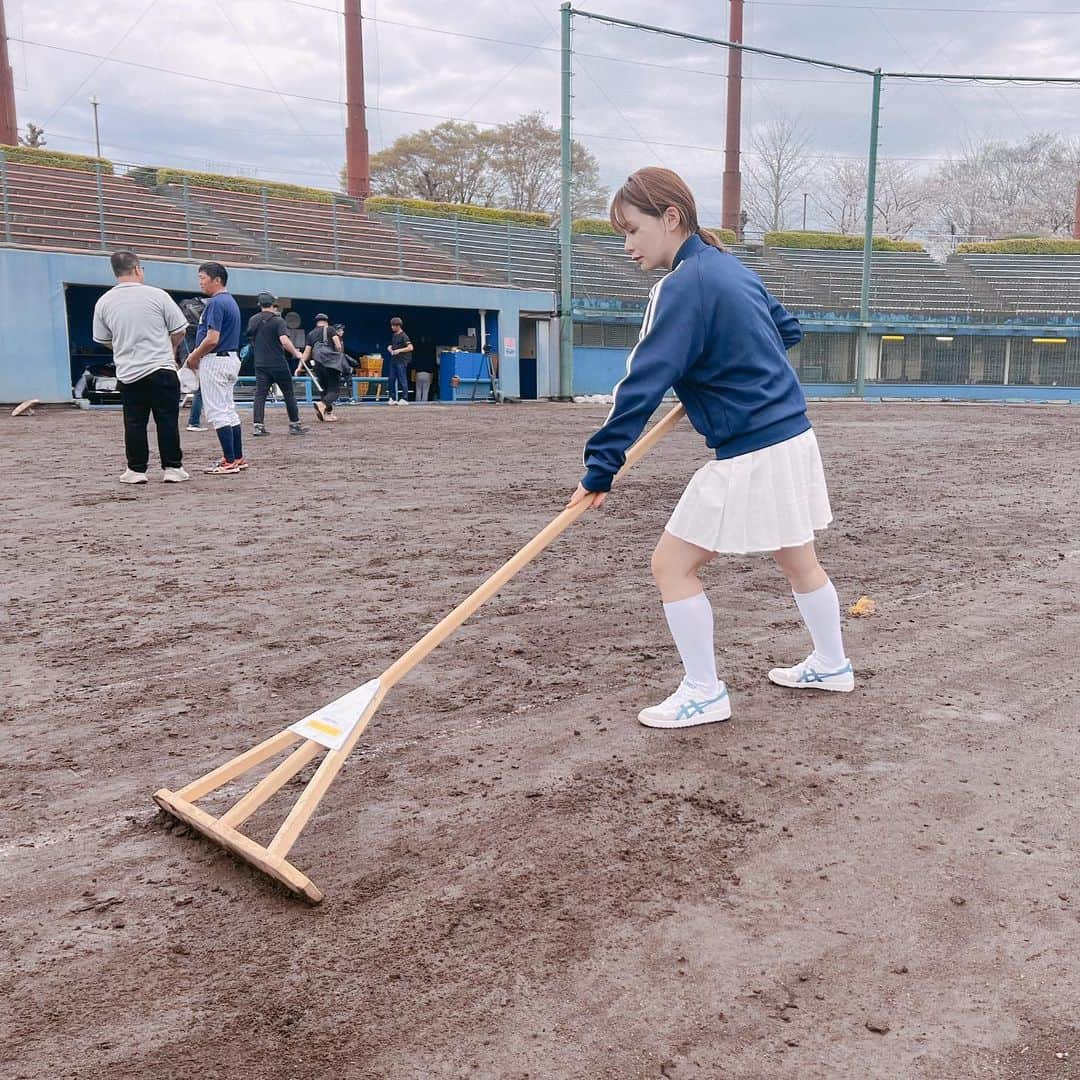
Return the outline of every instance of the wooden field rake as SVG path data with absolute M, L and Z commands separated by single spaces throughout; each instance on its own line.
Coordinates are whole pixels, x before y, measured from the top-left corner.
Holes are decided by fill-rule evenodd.
M 324 893 L 287 860 L 288 853 L 389 690 L 447 638 L 482 605 L 585 512 L 595 500 L 588 498 L 566 509 L 392 665 L 378 677 L 353 690 L 175 792 L 163 787 L 152 796 L 162 809 L 314 904 L 321 901 Z M 264 847 L 239 831 L 239 827 L 297 773 L 325 751 L 325 756 L 269 844 Z M 197 801 L 298 743 L 302 743 L 218 818 L 195 805 Z M 685 412 L 679 403 L 633 445 L 618 476 L 622 476 L 674 427 Z

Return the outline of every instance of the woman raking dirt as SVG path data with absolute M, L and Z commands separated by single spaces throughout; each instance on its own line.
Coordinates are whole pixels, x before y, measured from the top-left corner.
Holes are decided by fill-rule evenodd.
M 717 670 L 713 639 L 714 613 L 697 573 L 718 554 L 770 552 L 789 583 L 813 643 L 812 653 L 796 665 L 767 672 L 773 683 L 800 690 L 852 691 L 855 675 L 843 647 L 838 593 L 817 560 L 813 536 L 833 519 L 823 469 L 799 380 L 785 353 L 802 339 L 800 324 L 765 288 L 760 279 L 699 225 L 694 197 L 683 180 L 671 170 L 652 167 L 636 171 L 613 197 L 610 222 L 625 238 L 625 250 L 643 270 L 671 269 L 652 289 L 640 333 L 604 424 L 587 442 L 583 456 L 586 472 L 568 506 L 596 493 L 599 506 L 629 448 L 671 387 L 715 457 L 696 471 L 674 510 L 651 560 L 669 628 L 683 663 L 684 678 L 670 697 L 641 711 L 638 720 L 647 727 L 676 728 L 727 720 L 731 715 L 730 695 Z

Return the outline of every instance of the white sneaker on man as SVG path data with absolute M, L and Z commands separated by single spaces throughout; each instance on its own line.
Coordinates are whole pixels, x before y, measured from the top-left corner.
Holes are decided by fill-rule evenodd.
M 175 468 L 168 468 L 164 469 L 163 478 L 164 482 L 176 483 L 190 480 L 191 478 L 189 473 L 180 466 Z
M 639 713 L 638 720 L 644 726 L 656 728 L 682 728 L 728 720 L 731 715 L 730 699 L 725 683 L 719 682 L 716 692 L 707 694 L 684 678 L 675 692 L 659 704 L 645 708 Z
M 119 478 L 119 482 L 127 484 L 143 484 L 148 482 L 146 472 L 136 472 L 128 468 Z
M 775 684 L 791 688 L 807 688 L 838 692 L 851 692 L 854 688 L 854 677 L 852 663 L 846 657 L 841 665 L 822 663 L 814 652 L 803 661 L 790 668 L 774 668 L 768 672 L 768 678 Z
M 208 430 L 206 426 L 194 425 L 189 423 L 184 430 L 190 431 L 201 432 Z

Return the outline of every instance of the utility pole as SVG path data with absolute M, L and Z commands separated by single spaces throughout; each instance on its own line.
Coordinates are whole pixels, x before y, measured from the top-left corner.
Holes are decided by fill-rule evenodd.
M 19 146 L 15 104 L 13 73 L 9 62 L 3 0 L 0 0 L 0 145 Z
M 100 103 L 95 94 L 90 100 L 93 111 L 94 133 L 96 153 L 96 158 L 101 158 L 101 150 L 100 139 L 98 110 Z
M 802 226 L 802 231 L 806 232 L 807 224 L 807 209 L 808 193 L 804 192 L 803 197 Z
M 728 61 L 726 119 L 725 163 L 722 192 L 722 226 L 733 231 L 741 238 L 742 232 L 740 219 L 741 201 L 741 100 L 742 78 L 742 49 L 728 48 Z M 731 0 L 729 40 L 741 44 L 743 40 L 743 12 L 744 0 Z
M 366 126 L 366 115 L 361 0 L 345 0 L 344 9 L 347 104 L 346 151 L 346 192 L 356 198 L 363 199 L 371 194 L 368 133 Z

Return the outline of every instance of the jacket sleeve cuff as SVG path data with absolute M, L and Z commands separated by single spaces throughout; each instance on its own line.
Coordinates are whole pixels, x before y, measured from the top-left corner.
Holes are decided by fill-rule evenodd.
M 611 489 L 613 477 L 608 473 L 599 470 L 594 466 L 589 468 L 585 475 L 581 481 L 581 485 L 587 490 L 591 492 L 607 492 Z

